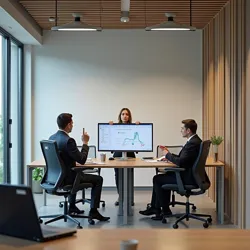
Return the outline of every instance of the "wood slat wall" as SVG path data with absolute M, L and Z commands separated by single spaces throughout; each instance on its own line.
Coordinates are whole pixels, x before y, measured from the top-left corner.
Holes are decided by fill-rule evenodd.
M 245 110 L 245 91 L 246 87 L 245 72 L 245 0 L 231 0 L 207 26 L 203 29 L 203 139 L 208 139 L 213 135 L 220 135 L 224 137 L 224 141 L 219 147 L 219 159 L 226 163 L 225 172 L 225 212 L 229 217 L 232 222 L 244 228 L 245 214 L 244 208 L 245 196 L 245 144 L 245 119 L 246 115 Z M 214 200 L 216 199 L 215 184 L 213 184 L 210 189 L 208 195 Z M 208 173 L 212 183 L 215 183 L 215 170 L 209 168 Z

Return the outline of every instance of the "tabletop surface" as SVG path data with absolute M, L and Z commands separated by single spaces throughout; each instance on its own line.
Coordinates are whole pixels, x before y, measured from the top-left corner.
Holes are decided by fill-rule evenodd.
M 130 158 L 132 159 L 125 160 L 121 160 L 117 159 L 113 160 L 107 160 L 103 163 L 100 162 L 100 159 L 92 159 L 93 161 L 97 163 L 98 164 L 93 164 L 87 163 L 83 166 L 88 166 L 98 168 L 148 168 L 152 168 L 157 167 L 161 168 L 168 167 L 172 167 L 176 166 L 173 163 L 169 162 L 155 162 L 151 160 L 147 161 L 145 161 L 139 158 Z M 208 166 L 215 167 L 219 166 L 223 167 L 224 163 L 220 161 L 214 162 L 213 158 L 209 157 L 208 159 L 207 157 L 206 165 Z M 45 163 L 44 159 L 39 159 L 41 160 L 36 160 L 31 163 L 26 166 L 28 167 L 44 167 Z
M 234 250 L 238 249 L 242 250 L 249 249 L 250 243 L 250 230 L 226 229 L 202 229 L 198 230 L 190 229 L 180 229 L 176 230 L 172 229 L 82 229 L 77 231 L 77 234 L 74 236 L 52 241 L 45 243 L 38 243 L 19 239 L 0 235 L 0 249 L 11 250 L 17 249 L 20 250 L 96 250 L 120 250 L 120 240 L 137 239 L 139 242 L 137 250 L 201 250 L 213 250 L 217 249 L 224 250 Z

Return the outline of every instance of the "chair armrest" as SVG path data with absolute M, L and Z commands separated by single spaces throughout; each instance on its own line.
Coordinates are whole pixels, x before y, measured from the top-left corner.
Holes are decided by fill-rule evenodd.
M 183 182 L 180 175 L 180 172 L 186 170 L 182 168 L 171 168 L 173 172 L 174 172 L 176 176 L 176 180 L 178 187 L 178 191 L 177 191 L 180 195 L 184 195 L 186 194 L 186 190 L 184 188 Z M 163 190 L 164 189 L 164 185 L 162 185 Z M 175 171 L 178 169 L 179 169 L 179 171 Z M 168 184 L 165 185 L 168 186 Z
M 164 171 L 167 172 L 171 171 L 172 172 L 176 172 L 185 171 L 185 169 L 184 168 L 174 167 L 175 168 L 167 167 L 169 168 L 165 168 Z
M 179 189 L 178 192 L 180 195 L 184 195 L 186 194 L 186 190 L 184 188 L 183 182 L 180 175 L 180 171 L 178 172 L 177 171 L 175 172 L 178 188 Z M 181 171 L 183 171 L 182 169 Z
M 86 169 L 82 171 L 82 173 L 87 174 L 98 173 L 98 169 Z
M 72 170 L 78 173 L 81 172 L 85 173 L 83 172 L 86 170 L 92 170 L 95 168 L 89 167 L 73 167 Z

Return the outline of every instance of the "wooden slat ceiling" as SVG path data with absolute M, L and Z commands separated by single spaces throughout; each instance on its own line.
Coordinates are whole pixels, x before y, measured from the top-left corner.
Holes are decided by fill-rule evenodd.
M 127 29 L 136 28 L 142 29 L 148 26 L 158 24 L 166 20 L 164 13 L 169 12 L 176 14 L 175 21 L 184 24 L 189 24 L 190 20 L 190 0 L 131 0 L 130 5 L 130 22 L 126 23 L 120 22 L 120 11 L 121 5 L 120 0 L 58 0 L 58 26 L 73 21 L 72 13 L 81 13 L 83 16 L 82 21 L 93 25 L 100 26 L 104 29 Z M 41 28 L 47 30 L 54 26 L 55 22 L 49 22 L 49 17 L 55 17 L 55 0 L 17 0 L 29 13 L 35 20 Z M 192 25 L 199 29 L 201 29 L 224 7 L 228 0 L 192 0 Z

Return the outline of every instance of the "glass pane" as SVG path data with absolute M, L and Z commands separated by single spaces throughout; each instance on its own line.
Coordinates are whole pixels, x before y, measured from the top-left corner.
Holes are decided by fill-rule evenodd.
M 4 182 L 3 181 L 3 38 L 4 37 L 0 36 L 0 183 Z
M 10 140 L 12 144 L 11 155 L 11 165 L 10 163 L 11 171 L 11 184 L 19 184 L 18 181 L 18 127 L 18 92 L 19 70 L 19 49 L 17 45 L 13 43 L 11 43 L 11 88 L 10 93 L 11 91 L 10 104 L 11 109 L 10 114 L 10 118 L 12 119 L 11 132 L 11 140 Z

